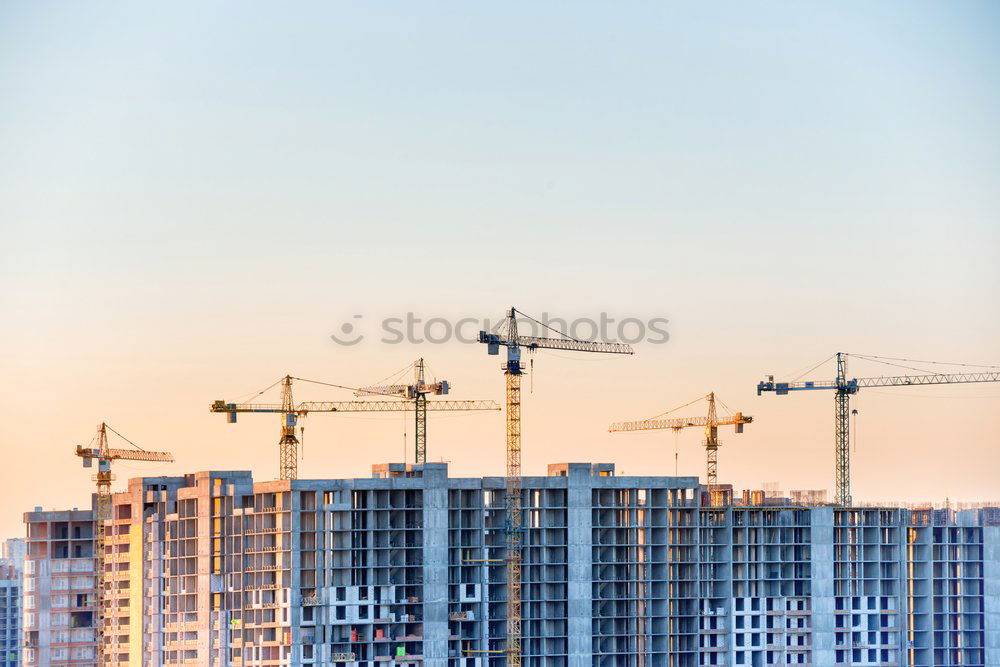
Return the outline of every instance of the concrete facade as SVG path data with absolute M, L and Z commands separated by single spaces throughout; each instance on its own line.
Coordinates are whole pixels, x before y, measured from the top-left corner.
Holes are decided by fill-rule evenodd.
M 26 551 L 25 541 L 20 538 L 6 539 L 0 546 L 0 667 L 18 667 L 21 663 L 21 620 L 22 610 L 23 564 Z
M 21 638 L 21 608 L 22 568 L 9 561 L 0 563 L 0 667 L 17 667 L 21 664 L 20 660 Z
M 75 667 L 95 667 L 96 661 L 94 523 L 92 510 L 46 511 L 38 509 L 25 514 L 27 534 L 23 578 L 23 664 L 32 667 L 70 666 Z
M 891 507 L 855 508 L 797 505 L 750 494 L 759 503 L 706 507 L 704 490 L 693 477 L 616 477 L 612 464 L 551 464 L 547 476 L 524 478 L 523 652 L 525 664 L 534 666 L 871 665 L 999 665 L 1000 513 L 987 510 L 917 511 Z M 182 477 L 135 478 L 115 497 L 108 555 L 107 644 L 118 664 L 150 666 L 411 665 L 498 667 L 504 663 L 504 480 L 500 478 L 449 478 L 445 464 L 375 466 L 371 478 L 253 482 L 249 472 L 203 472 Z M 48 537 L 35 528 L 36 542 L 53 550 L 52 526 L 63 518 L 49 517 Z M 31 641 L 43 644 L 37 619 Z M 53 604 L 37 593 L 35 607 Z

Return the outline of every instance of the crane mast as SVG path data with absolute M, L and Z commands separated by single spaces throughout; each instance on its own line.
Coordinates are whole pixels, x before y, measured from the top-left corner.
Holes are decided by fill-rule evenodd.
M 293 480 L 298 478 L 298 448 L 299 442 L 295 432 L 298 416 L 295 409 L 292 391 L 292 376 L 287 376 L 283 379 L 281 396 L 283 419 L 279 444 L 279 451 L 280 467 L 279 472 L 281 480 Z
M 785 395 L 793 391 L 834 390 L 835 454 L 835 502 L 840 505 L 852 505 L 849 432 L 851 411 L 850 397 L 864 387 L 901 387 L 906 386 L 1000 382 L 1000 372 L 982 371 L 959 373 L 928 373 L 920 375 L 898 375 L 848 379 L 847 362 L 849 356 L 875 361 L 887 358 L 854 355 L 838 352 L 836 356 L 836 378 L 832 381 L 804 381 L 776 382 L 773 375 L 758 383 L 757 390 L 758 396 L 765 392 L 772 392 L 778 395 Z M 946 364 L 951 365 L 976 366 L 969 364 Z M 998 368 L 995 366 L 979 366 L 983 368 Z M 910 361 L 902 358 L 895 361 Z
M 506 582 L 507 590 L 506 611 L 507 667 L 520 667 L 522 659 L 521 641 L 522 637 L 522 575 L 521 528 L 522 524 L 521 441 L 521 379 L 520 348 L 516 346 L 507 346 L 507 360 L 504 370 L 505 379 L 506 427 L 506 481 L 505 485 L 506 529 Z M 517 340 L 517 326 L 515 313 L 512 307 L 509 322 L 508 331 L 512 340 Z
M 415 391 L 415 436 L 415 463 L 422 464 L 426 462 L 426 414 L 427 394 L 423 391 Z M 422 357 L 415 362 L 415 380 L 418 387 L 425 383 L 425 365 Z M 447 391 L 447 387 L 445 387 L 443 394 Z
M 847 362 L 846 355 L 837 352 L 837 368 L 835 402 L 835 497 L 838 504 L 848 506 L 852 504 L 850 481 L 850 397 L 851 391 L 847 384 L 846 378 L 847 372 Z
M 714 391 L 708 395 L 708 409 L 707 424 L 705 428 L 706 440 L 706 464 L 707 478 L 712 506 L 717 505 L 720 498 L 717 476 L 718 438 L 718 427 L 716 421 L 717 416 Z
M 105 641 L 104 623 L 106 614 L 104 599 L 106 580 L 105 564 L 106 560 L 106 524 L 112 517 L 112 508 L 111 487 L 112 477 L 108 453 L 107 428 L 103 422 L 98 429 L 98 468 L 95 478 L 97 490 L 97 499 L 95 547 L 97 553 L 96 572 L 96 589 L 97 593 L 96 608 L 97 645 L 99 665 L 108 665 L 110 661 Z M 84 458 L 84 465 L 88 465 L 88 460 Z M 78 447 L 77 455 L 81 455 Z
M 524 371 L 521 362 L 521 349 L 552 349 L 594 352 L 633 354 L 631 347 L 625 344 L 588 342 L 570 338 L 551 338 L 532 336 L 518 336 L 517 311 L 513 306 L 508 310 L 504 322 L 505 330 L 502 334 L 480 331 L 479 342 L 487 345 L 489 355 L 498 355 L 501 346 L 506 348 L 506 362 L 500 366 L 505 376 L 506 435 L 505 523 L 506 624 L 506 643 L 505 650 L 507 667 L 520 667 L 522 663 L 522 549 L 521 396 L 521 379 Z
M 110 448 L 107 431 L 111 431 L 130 444 L 136 446 L 103 422 L 98 427 L 94 443 L 96 447 L 76 447 L 75 454 L 82 459 L 83 467 L 91 467 L 94 459 L 98 461 L 98 469 L 93 479 L 96 483 L 97 491 L 95 518 L 96 581 L 96 637 L 98 666 L 107 667 L 117 660 L 112 658 L 105 629 L 108 624 L 108 613 L 105 600 L 106 589 L 114 589 L 118 575 L 116 566 L 118 545 L 111 543 L 111 565 L 112 581 L 107 580 L 107 523 L 112 520 L 112 505 L 111 484 L 114 478 L 111 472 L 111 461 L 118 460 L 173 462 L 173 456 L 167 452 L 154 452 L 138 449 Z M 111 605 L 111 621 L 116 619 L 117 605 Z M 117 629 L 117 623 L 111 622 L 112 629 Z

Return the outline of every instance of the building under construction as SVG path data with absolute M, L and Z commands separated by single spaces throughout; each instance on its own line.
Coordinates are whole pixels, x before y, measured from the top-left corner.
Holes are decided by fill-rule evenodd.
M 996 510 L 918 511 L 903 508 L 797 505 L 749 493 L 744 501 L 712 507 L 707 489 L 692 477 L 616 477 L 612 464 L 569 463 L 549 465 L 548 476 L 523 479 L 523 662 L 532 665 L 999 665 L 1000 656 L 1000 517 Z M 179 477 L 138 477 L 113 498 L 113 517 L 106 533 L 104 639 L 111 665 L 268 665 L 402 665 L 495 666 L 505 664 L 504 478 L 449 478 L 446 463 L 375 465 L 372 478 L 254 482 L 249 472 L 205 472 Z M 27 513 L 29 546 L 26 594 L 26 665 L 94 665 L 93 645 L 64 644 L 84 637 L 93 583 L 92 526 L 79 513 Z
M 23 572 L 23 637 L 22 664 L 26 666 L 74 665 L 91 666 L 96 665 L 95 566 L 94 539 L 95 513 L 91 510 L 42 511 L 40 506 L 25 514 L 26 532 L 26 549 Z
M 21 563 L 0 558 L 0 667 L 19 667 L 21 650 L 21 598 L 22 578 Z

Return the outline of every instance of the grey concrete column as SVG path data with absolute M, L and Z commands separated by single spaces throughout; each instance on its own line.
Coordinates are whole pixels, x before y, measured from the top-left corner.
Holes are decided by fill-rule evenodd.
M 447 666 L 449 629 L 448 624 L 448 507 L 447 466 L 442 464 L 425 464 L 423 471 L 423 612 L 423 649 L 424 665 L 434 667 Z
M 592 533 L 592 491 L 593 479 L 589 466 L 577 466 L 571 465 L 569 469 L 567 498 L 568 552 L 568 635 L 569 667 L 592 667 L 593 614 Z
M 815 507 L 810 509 L 811 527 L 811 596 L 812 644 L 813 650 L 812 665 L 833 665 L 835 661 L 835 607 L 834 584 L 834 546 L 833 507 Z
M 51 600 L 52 594 L 51 588 L 52 576 L 51 568 L 52 564 L 50 551 L 47 558 L 35 560 L 36 569 L 33 575 L 36 588 L 35 593 L 36 609 L 35 607 L 37 633 L 36 664 L 40 666 L 49 667 L 51 660 L 51 641 L 50 630 L 52 626 Z M 95 638 L 96 630 L 97 609 L 95 605 L 93 610 Z M 97 562 L 95 557 L 95 562 L 93 574 L 96 582 L 97 572 Z M 98 648 L 95 642 L 95 653 Z
M 724 578 L 719 588 L 719 593 L 729 598 L 724 607 L 726 614 L 725 620 L 726 626 L 725 640 L 727 644 L 726 653 L 726 664 L 735 665 L 735 622 L 734 605 L 732 601 L 734 597 L 733 574 L 733 513 L 732 506 L 726 509 L 725 542 L 722 549 L 724 555 L 721 560 L 726 566 L 722 568 L 724 573 Z
M 984 594 L 985 654 L 985 664 L 990 667 L 1000 667 L 1000 526 L 983 526 L 983 533 Z
M 289 503 L 288 507 L 291 524 L 283 529 L 289 531 L 288 537 L 290 542 L 290 566 L 291 578 L 288 584 L 289 605 L 288 628 L 291 635 L 292 642 L 290 650 L 290 664 L 294 665 L 301 664 L 303 651 L 302 644 L 302 630 L 301 621 L 302 617 L 301 578 L 302 554 L 301 501 L 300 495 L 302 487 L 297 481 L 291 481 L 289 487 Z

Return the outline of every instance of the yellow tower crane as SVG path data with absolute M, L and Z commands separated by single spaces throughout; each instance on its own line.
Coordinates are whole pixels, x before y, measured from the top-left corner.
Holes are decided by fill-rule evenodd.
M 92 467 L 94 459 L 98 461 L 98 469 L 93 478 L 97 487 L 97 502 L 95 522 L 96 574 L 96 617 L 98 665 L 103 667 L 117 661 L 115 646 L 109 647 L 105 635 L 105 622 L 108 612 L 106 608 L 105 595 L 114 586 L 118 573 L 112 566 L 112 580 L 108 581 L 106 569 L 107 555 L 106 525 L 112 518 L 112 507 L 111 484 L 114 478 L 111 472 L 111 462 L 117 460 L 160 462 L 173 462 L 174 458 L 170 453 L 143 450 L 103 422 L 98 428 L 96 435 L 88 447 L 76 446 L 75 454 L 82 458 L 83 467 Z M 133 449 L 111 448 L 108 442 L 108 431 L 116 435 L 133 447 Z M 118 545 L 111 543 L 111 563 L 115 564 Z M 116 612 L 116 604 L 110 611 L 113 619 Z M 111 624 L 115 630 L 117 624 Z
M 295 377 L 288 375 L 259 392 L 258 396 L 277 385 L 281 384 L 281 404 L 257 403 L 239 403 L 216 400 L 210 407 L 211 412 L 227 414 L 228 423 L 236 423 L 238 413 L 263 413 L 280 414 L 282 418 L 281 435 L 279 442 L 279 469 L 280 479 L 294 480 L 298 478 L 298 448 L 300 441 L 296 434 L 296 427 L 300 418 L 314 412 L 364 412 L 417 412 L 417 420 L 428 411 L 458 411 L 485 410 L 500 411 L 500 406 L 492 400 L 429 400 L 415 401 L 391 392 L 376 392 L 373 387 L 368 390 Z M 386 400 L 348 401 L 310 401 L 297 403 L 293 400 L 292 387 L 293 380 L 306 382 L 368 394 L 378 394 L 386 396 Z
M 713 507 L 721 505 L 723 500 L 718 484 L 717 475 L 717 456 L 720 443 L 718 437 L 718 426 L 734 425 L 736 433 L 742 433 L 744 425 L 752 422 L 752 417 L 739 412 L 719 418 L 716 412 L 716 397 L 714 392 L 650 418 L 641 420 L 617 422 L 610 425 L 609 432 L 625 432 L 667 429 L 677 431 L 690 427 L 705 427 L 705 443 L 707 462 L 707 483 Z M 701 400 L 708 400 L 708 416 L 683 418 L 663 418 L 668 414 Z
M 505 504 L 506 562 L 506 667 L 520 667 L 522 663 L 521 638 L 522 617 L 521 574 L 521 508 L 522 504 L 520 390 L 523 368 L 521 364 L 521 350 L 549 349 L 590 352 L 633 354 L 631 347 L 625 344 L 582 341 L 571 337 L 527 316 L 512 307 L 508 311 L 498 333 L 479 331 L 479 342 L 487 345 L 489 355 L 498 355 L 500 347 L 506 347 L 506 362 L 500 366 L 504 372 L 506 385 L 506 477 Z M 560 338 L 519 335 L 516 318 L 519 314 L 539 325 L 560 334 Z

